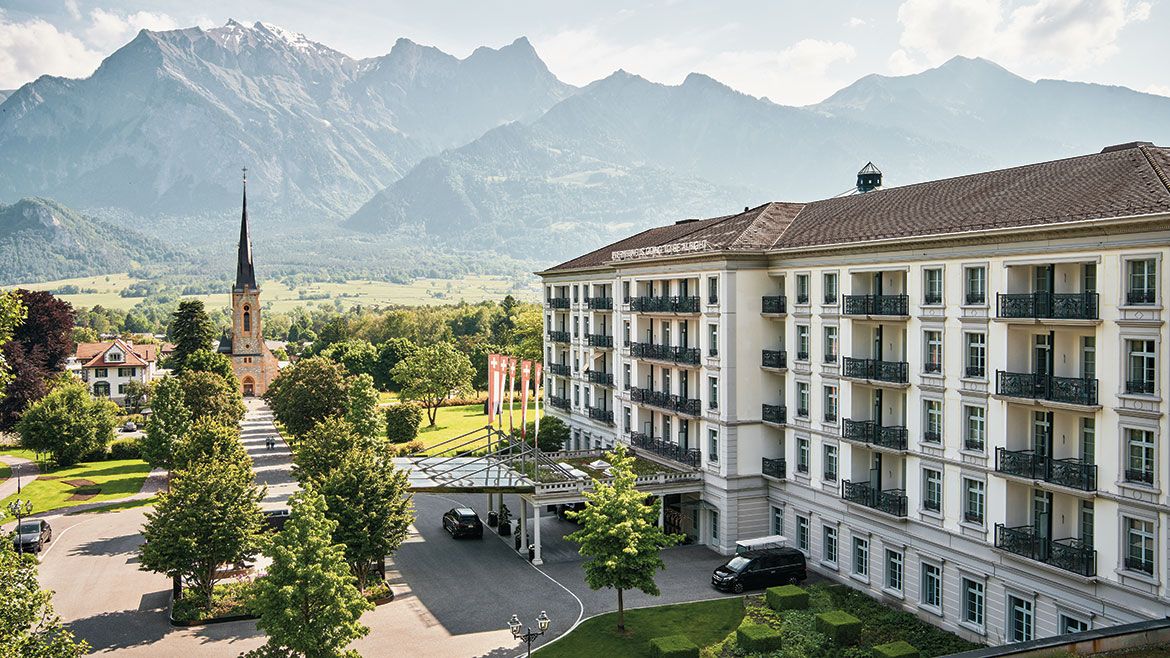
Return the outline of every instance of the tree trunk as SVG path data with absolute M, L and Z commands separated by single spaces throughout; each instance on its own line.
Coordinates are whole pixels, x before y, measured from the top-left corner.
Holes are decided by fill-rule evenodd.
M 428 418 L 430 427 L 435 427 L 436 423 L 437 411 L 439 407 L 438 402 L 433 406 L 428 408 Z
M 625 631 L 624 618 L 623 589 L 619 588 L 617 589 L 618 603 L 618 630 Z

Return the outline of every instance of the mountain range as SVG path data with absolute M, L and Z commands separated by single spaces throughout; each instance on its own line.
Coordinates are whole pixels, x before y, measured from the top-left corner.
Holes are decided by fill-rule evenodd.
M 261 234 L 284 242 L 276 260 L 285 264 L 312 262 L 325 241 L 334 256 L 353 250 L 355 267 L 395 254 L 501 254 L 544 263 L 641 229 L 685 217 L 723 214 L 767 200 L 810 200 L 850 190 L 857 170 L 869 160 L 879 165 L 889 186 L 1098 151 L 1106 145 L 1136 140 L 1170 143 L 1170 99 L 1124 88 L 1053 80 L 1028 81 L 986 60 L 958 58 L 920 74 L 896 77 L 868 75 L 814 106 L 790 107 L 746 95 L 700 73 L 677 85 L 663 85 L 620 71 L 579 89 L 558 80 L 523 37 L 499 49 L 479 48 L 463 60 L 400 38 L 385 56 L 359 60 L 266 23 L 247 26 L 232 21 L 221 28 L 142 32 L 83 81 L 44 76 L 0 99 L 0 201 L 30 196 L 50 197 L 111 222 L 228 255 L 239 201 L 239 167 L 248 166 L 249 200 Z

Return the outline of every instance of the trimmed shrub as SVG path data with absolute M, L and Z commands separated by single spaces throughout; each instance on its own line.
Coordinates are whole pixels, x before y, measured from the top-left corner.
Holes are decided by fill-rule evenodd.
M 411 442 L 417 438 L 419 427 L 423 419 L 423 410 L 415 403 L 401 403 L 386 408 L 384 412 L 387 438 L 392 443 L 399 444 Z
M 807 609 L 809 605 L 809 593 L 804 588 L 790 584 L 766 589 L 766 600 L 769 607 L 776 611 L 795 609 Z
M 895 642 L 874 646 L 872 650 L 874 658 L 920 658 L 921 654 L 919 650 L 904 640 L 900 640 Z
M 846 646 L 855 644 L 859 641 L 861 632 L 861 621 L 856 617 L 840 609 L 816 615 L 815 629 L 827 636 L 836 644 L 840 646 Z
M 138 438 L 126 438 L 116 440 L 111 443 L 108 455 L 108 458 L 112 460 L 118 460 L 141 459 L 141 450 Z
M 397 457 L 404 457 L 419 452 L 425 448 L 425 444 L 421 441 L 416 440 L 405 444 L 394 446 L 390 446 L 389 450 L 392 456 Z
M 737 630 L 737 644 L 740 649 L 753 653 L 764 653 L 780 649 L 782 642 L 782 636 L 780 631 L 769 626 L 750 622 L 745 622 Z
M 657 658 L 698 658 L 700 654 L 699 647 L 684 635 L 672 635 L 649 640 L 649 648 L 651 655 Z

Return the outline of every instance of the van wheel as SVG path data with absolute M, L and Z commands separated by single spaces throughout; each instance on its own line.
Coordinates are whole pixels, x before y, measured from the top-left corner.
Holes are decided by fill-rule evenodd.
M 740 582 L 736 582 L 733 586 L 733 592 L 738 594 L 744 592 L 744 585 Z

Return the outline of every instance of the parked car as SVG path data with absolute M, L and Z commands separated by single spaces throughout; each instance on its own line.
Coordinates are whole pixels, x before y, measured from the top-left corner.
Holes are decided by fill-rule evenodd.
M 475 511 L 466 507 L 450 509 L 443 517 L 443 528 L 454 537 L 467 536 L 478 538 L 483 538 L 483 524 Z
M 263 511 L 267 523 L 270 529 L 274 531 L 278 531 L 282 530 L 290 515 L 290 510 L 286 508 L 270 509 Z
M 715 569 L 712 578 L 712 584 L 716 589 L 738 593 L 748 590 L 804 581 L 807 576 L 805 555 L 795 548 L 788 547 L 747 552 L 736 555 L 723 565 Z
M 40 519 L 31 519 L 22 521 L 16 530 L 14 537 L 14 548 L 19 551 L 39 553 L 45 544 L 51 542 L 52 536 L 52 529 L 48 522 Z

